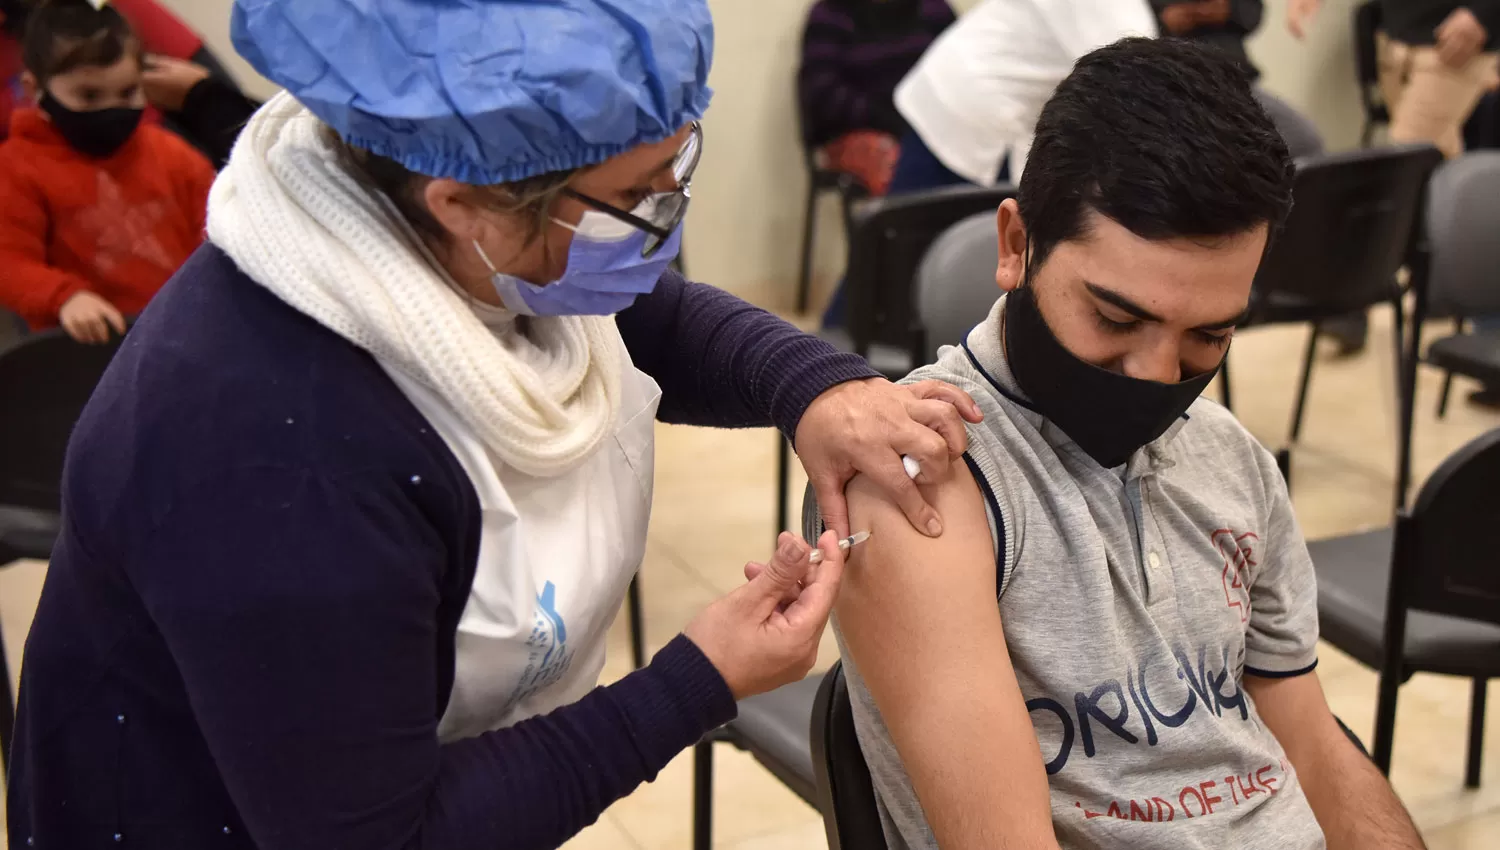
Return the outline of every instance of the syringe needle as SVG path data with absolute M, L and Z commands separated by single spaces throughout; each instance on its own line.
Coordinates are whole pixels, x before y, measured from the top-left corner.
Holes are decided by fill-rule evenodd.
M 871 531 L 861 531 L 839 541 L 838 546 L 842 552 L 846 553 L 854 546 L 864 542 L 871 537 Z M 811 553 L 809 563 L 816 564 L 820 563 L 825 559 L 822 550 L 815 550 Z

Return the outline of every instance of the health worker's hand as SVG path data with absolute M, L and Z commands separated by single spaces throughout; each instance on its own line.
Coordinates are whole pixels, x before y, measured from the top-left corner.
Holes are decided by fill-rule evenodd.
M 903 466 L 902 455 L 909 455 L 921 465 L 920 478 L 924 483 L 946 481 L 952 460 L 959 458 L 968 447 L 964 421 L 979 423 L 984 416 L 969 394 L 937 380 L 899 386 L 877 378 L 840 384 L 818 396 L 806 410 L 796 430 L 794 446 L 815 491 L 825 524 L 842 538 L 850 534 L 844 487 L 856 474 L 864 474 L 894 498 L 914 527 L 931 537 L 941 536 L 942 524 L 937 512 L 928 504 Z
M 683 631 L 703 653 L 725 681 L 737 701 L 803 679 L 816 662 L 820 641 L 842 578 L 844 557 L 834 532 L 826 532 L 818 543 L 825 559 L 817 565 L 808 564 L 812 549 L 799 536 L 783 531 L 775 554 L 768 564 L 746 564 L 747 583 L 703 610 Z

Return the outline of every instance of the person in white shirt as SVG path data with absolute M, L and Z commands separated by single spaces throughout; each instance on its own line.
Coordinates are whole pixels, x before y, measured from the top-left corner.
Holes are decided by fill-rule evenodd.
M 968 183 L 981 186 L 1019 180 L 1038 115 L 1055 88 L 1071 71 L 1075 62 L 1090 51 L 1129 36 L 1157 36 L 1156 15 L 1147 0 L 982 0 L 939 36 L 894 92 L 895 107 L 910 127 L 900 142 L 900 154 L 886 193 L 891 196 Z M 822 315 L 823 328 L 841 328 L 846 322 L 846 294 L 841 282 Z
M 1130 36 L 1159 36 L 1157 12 L 1149 0 L 983 0 L 940 35 L 894 92 L 895 106 L 910 128 L 900 143 L 900 155 L 886 193 L 891 196 L 963 184 L 990 186 L 1005 182 L 1019 183 L 1041 109 L 1083 55 Z M 1294 157 L 1322 153 L 1322 142 L 1315 127 L 1289 105 L 1256 86 L 1253 93 L 1291 147 Z M 821 319 L 825 329 L 845 324 L 846 296 L 840 284 Z
M 1131 35 L 1157 36 L 1156 17 L 1146 0 L 983 0 L 941 35 L 895 91 L 895 105 L 912 129 L 902 144 L 902 154 L 890 190 L 892 194 L 964 182 L 990 186 L 1004 179 L 1018 179 L 1029 149 L 1033 130 L 1042 107 L 1079 58 L 1095 49 Z

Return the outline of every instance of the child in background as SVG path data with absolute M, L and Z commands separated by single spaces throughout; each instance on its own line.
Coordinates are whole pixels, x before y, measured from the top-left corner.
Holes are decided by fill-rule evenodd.
M 0 148 L 0 304 L 21 315 L 35 330 L 60 326 L 80 342 L 103 343 L 125 327 L 125 316 L 138 313 L 203 239 L 208 192 L 215 174 L 208 161 L 184 141 L 159 127 L 140 124 L 145 102 L 141 45 L 117 10 L 82 0 L 53 0 L 32 12 L 23 43 L 24 87 L 37 106 L 14 112 L 9 137 Z
M 130 25 L 147 55 L 195 61 L 200 64 L 214 61 L 198 35 L 156 0 L 109 0 Z M 0 142 L 7 136 L 12 110 L 27 105 L 19 80 L 23 69 L 20 58 L 26 22 L 33 8 L 42 5 L 42 0 L 0 0 Z M 149 107 L 143 120 L 147 124 L 158 124 L 164 116 Z

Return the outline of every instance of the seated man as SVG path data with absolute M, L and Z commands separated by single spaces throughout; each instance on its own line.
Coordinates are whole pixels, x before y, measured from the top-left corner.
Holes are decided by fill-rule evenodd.
M 1317 631 L 1314 573 L 1282 480 L 1271 458 L 1227 411 L 1198 397 L 1222 363 L 1269 239 L 1291 208 L 1292 169 L 1285 145 L 1231 58 L 1181 41 L 1132 39 L 1085 55 L 1044 108 L 1017 200 L 1000 207 L 998 284 L 1006 293 L 966 341 L 908 379 L 940 378 L 970 391 L 986 416 L 970 430 L 969 474 L 922 488 L 946 521 L 941 539 L 920 538 L 878 488 L 857 479 L 848 491 L 852 527 L 874 531 L 871 543 L 854 550 L 836 611 L 860 739 L 874 779 L 888 841 L 896 848 L 1265 848 L 1269 850 L 1420 848 L 1422 842 L 1387 782 L 1336 724 L 1315 675 Z

